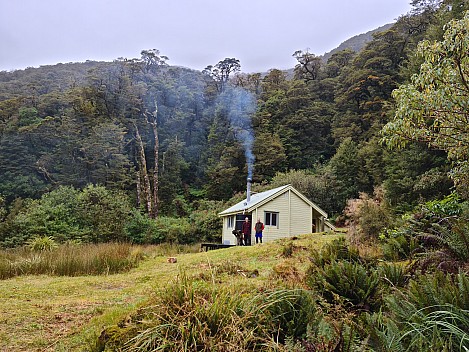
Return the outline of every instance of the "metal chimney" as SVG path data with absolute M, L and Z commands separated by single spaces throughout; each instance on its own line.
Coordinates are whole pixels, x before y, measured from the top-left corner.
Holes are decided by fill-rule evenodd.
M 251 194 L 251 186 L 252 180 L 251 178 L 247 178 L 247 195 L 246 202 L 248 203 L 250 202 Z

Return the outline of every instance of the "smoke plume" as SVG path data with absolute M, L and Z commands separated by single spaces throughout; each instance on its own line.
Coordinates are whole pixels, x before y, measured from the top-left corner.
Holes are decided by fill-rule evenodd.
M 254 135 L 252 125 L 252 117 L 256 110 L 256 99 L 250 92 L 238 87 L 227 87 L 225 91 L 220 95 L 228 111 L 228 116 L 233 130 L 237 139 L 242 145 L 244 149 L 248 171 L 248 175 L 247 177 L 252 179 L 254 167 L 255 157 L 252 150 L 254 141 Z

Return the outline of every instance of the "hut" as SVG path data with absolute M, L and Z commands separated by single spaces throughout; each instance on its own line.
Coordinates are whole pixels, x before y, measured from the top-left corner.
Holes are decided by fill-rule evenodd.
M 248 191 L 246 199 L 219 213 L 219 215 L 223 220 L 223 224 L 222 243 L 226 245 L 232 245 L 236 244 L 236 238 L 233 234 L 233 230 L 240 230 L 243 222 L 247 216 L 251 224 L 253 236 L 254 234 L 254 226 L 259 218 L 264 224 L 263 241 L 267 242 L 282 238 L 303 234 L 336 230 L 334 226 L 327 220 L 327 213 L 289 184 L 263 192 L 251 194 L 249 182 L 248 183 Z

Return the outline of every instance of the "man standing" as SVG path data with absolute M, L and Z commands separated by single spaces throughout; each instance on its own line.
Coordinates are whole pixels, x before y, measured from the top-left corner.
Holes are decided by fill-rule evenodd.
M 250 246 L 251 244 L 251 224 L 248 217 L 246 217 L 244 222 L 243 223 L 242 227 L 242 231 L 244 239 L 244 245 L 246 246 Z
M 261 244 L 262 242 L 262 232 L 264 228 L 264 224 L 260 221 L 260 218 L 258 218 L 257 222 L 255 225 L 255 232 L 256 244 L 260 242 Z

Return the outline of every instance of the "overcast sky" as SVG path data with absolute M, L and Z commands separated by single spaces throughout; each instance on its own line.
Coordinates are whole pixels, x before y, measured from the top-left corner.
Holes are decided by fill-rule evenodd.
M 169 65 L 180 65 L 200 70 L 227 57 L 236 57 L 241 61 L 242 71 L 247 72 L 265 71 L 271 68 L 289 68 L 294 66 L 293 51 L 307 49 L 311 52 L 320 55 L 336 47 L 348 38 L 391 22 L 410 10 L 409 0 L 179 0 L 0 0 L 0 70 L 10 70 L 51 64 L 92 60 L 111 61 L 119 57 L 139 58 L 141 50 L 155 48 L 170 58 Z

